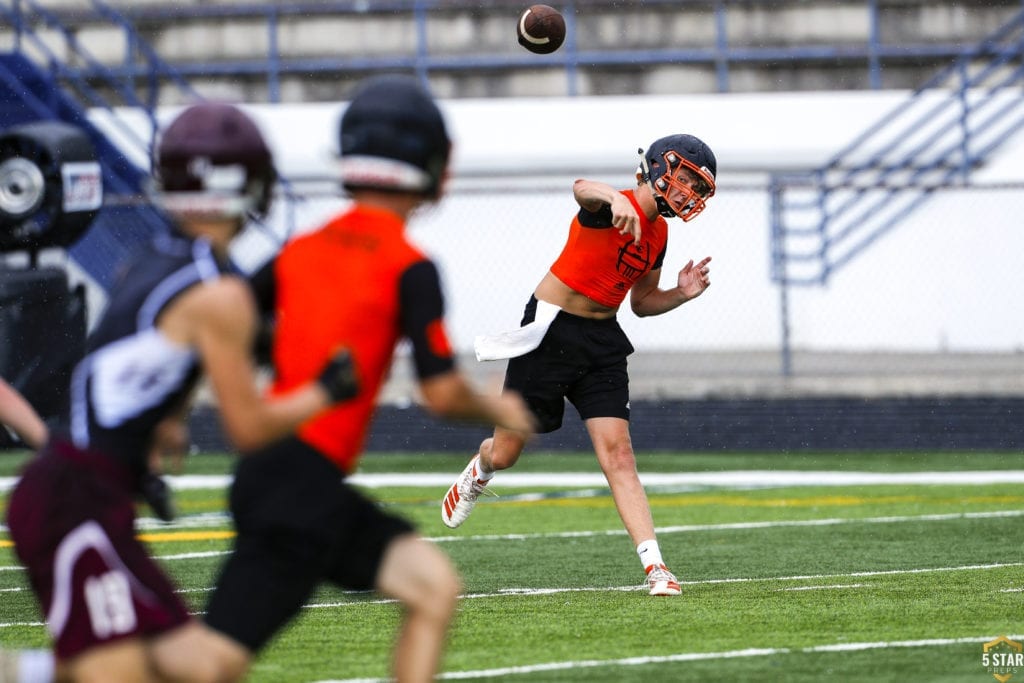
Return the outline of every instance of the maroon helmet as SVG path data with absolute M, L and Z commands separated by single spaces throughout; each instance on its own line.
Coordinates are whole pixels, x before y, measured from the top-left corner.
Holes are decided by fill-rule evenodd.
M 271 153 L 259 129 L 252 119 L 235 106 L 222 103 L 200 103 L 185 109 L 162 134 L 156 154 L 155 169 L 160 202 L 165 209 L 174 214 L 194 214 L 239 217 L 249 214 L 264 216 L 270 205 L 276 174 Z

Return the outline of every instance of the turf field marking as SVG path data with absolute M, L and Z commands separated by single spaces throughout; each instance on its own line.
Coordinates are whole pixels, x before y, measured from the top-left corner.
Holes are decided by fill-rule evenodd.
M 965 571 L 980 571 L 1013 567 L 1024 567 L 1024 562 L 1002 563 L 894 570 L 865 571 L 840 574 L 798 575 L 775 577 L 742 577 L 685 581 L 680 581 L 681 585 L 692 586 L 785 581 L 834 580 L 854 577 L 861 578 L 866 577 Z M 514 596 L 527 597 L 573 593 L 616 592 L 628 592 L 644 590 L 648 588 L 645 584 L 634 584 L 630 586 L 530 588 L 507 588 L 487 593 L 469 593 L 460 595 L 458 599 L 485 599 Z M 338 601 L 305 604 L 302 609 L 323 609 L 355 607 L 366 605 L 395 604 L 397 600 L 385 598 L 376 598 L 367 600 Z M 0 623 L 0 628 L 19 626 L 43 626 L 43 622 L 13 623 Z M 344 591 L 347 595 L 371 595 L 372 591 Z M 199 592 L 212 589 L 195 589 L 187 592 Z M 200 615 L 204 612 L 193 612 L 192 615 Z
M 944 521 L 962 519 L 1010 518 L 1024 516 L 1024 510 L 1003 510 L 982 512 L 929 514 L 912 516 L 892 516 L 857 518 L 829 518 L 809 520 L 784 520 L 696 525 L 681 525 L 656 528 L 656 534 L 685 533 L 690 532 L 759 529 L 791 527 L 826 526 L 861 523 L 868 524 L 893 523 L 925 521 Z M 625 529 L 612 529 L 602 531 L 552 532 L 537 534 L 517 534 L 432 537 L 428 539 L 438 543 L 466 540 L 478 541 L 485 540 L 526 540 L 542 538 L 572 538 L 626 535 Z
M 208 531 L 183 531 L 156 533 L 148 533 L 138 534 L 137 538 L 144 542 L 173 542 L 194 541 L 217 540 L 225 540 L 232 539 L 236 536 L 236 532 L 232 530 L 210 530 Z
M 1024 483 L 1024 470 L 901 472 L 839 471 L 817 470 L 738 470 L 713 472 L 640 473 L 643 486 L 704 486 L 738 488 L 752 488 L 795 486 L 843 486 L 885 484 L 950 484 L 963 485 Z M 602 472 L 569 473 L 565 472 L 538 473 L 502 472 L 498 479 L 503 486 L 514 487 L 543 486 L 553 488 L 581 486 L 605 487 L 607 483 Z M 451 473 L 357 473 L 348 479 L 351 484 L 368 488 L 393 487 L 437 487 L 443 491 L 459 474 Z M 177 490 L 218 489 L 228 488 L 232 480 L 232 475 L 179 475 L 166 477 L 171 488 Z M 17 483 L 17 477 L 0 477 L 0 494 L 9 491 Z
M 480 678 L 490 678 L 583 668 L 635 666 L 641 665 L 771 656 L 802 653 L 808 654 L 872 650 L 876 649 L 936 647 L 986 642 L 994 639 L 998 636 L 979 636 L 958 638 L 852 643 L 814 646 L 802 648 L 752 648 L 721 652 L 699 653 L 682 653 L 673 655 L 633 657 L 604 660 L 589 660 L 567 661 L 468 671 L 442 672 L 437 675 L 436 679 L 449 680 Z M 370 678 L 325 680 L 317 683 L 383 683 L 392 679 Z M 1008 638 L 1017 639 L 1023 636 L 1013 635 Z
M 662 534 L 708 531 L 762 529 L 787 527 L 828 526 L 857 523 L 895 523 L 921 521 L 943 521 L 961 519 L 980 519 L 1024 516 L 1024 510 L 1003 510 L 962 513 L 936 513 L 913 516 L 892 516 L 857 518 L 827 518 L 811 520 L 783 520 L 696 525 L 680 525 L 655 528 L 657 533 Z M 192 528 L 190 516 L 174 524 L 161 523 L 162 527 L 153 526 L 151 518 L 142 518 L 141 528 L 150 530 L 160 528 L 168 530 L 161 533 L 139 533 L 139 539 L 151 543 L 220 540 L 227 540 L 235 538 L 235 532 L 229 529 L 198 532 L 169 530 Z M 523 540 L 553 538 L 580 538 L 602 536 L 626 535 L 622 528 L 602 531 L 553 532 L 538 534 L 467 535 L 455 535 L 432 537 L 426 539 L 439 543 L 463 541 L 511 540 Z M 167 556 L 159 559 L 190 559 L 209 555 L 187 553 L 180 556 Z M 199 528 L 211 526 L 211 517 L 207 514 L 199 515 Z M 0 548 L 14 547 L 11 541 L 0 539 Z M 219 522 L 226 525 L 231 518 L 224 514 Z M 5 532 L 6 528 L 0 525 L 0 532 Z M 225 551 L 213 551 L 214 556 Z M 11 568 L 0 567 L 0 572 Z
M 860 578 L 965 571 L 980 571 L 1024 566 L 1024 562 L 1017 563 L 998 563 L 982 565 L 971 565 L 893 570 L 864 571 L 839 574 L 797 575 L 777 577 L 744 577 L 681 581 L 681 585 L 691 586 L 790 581 L 832 580 L 850 578 Z M 459 599 L 484 599 L 513 596 L 542 596 L 569 593 L 614 592 L 627 592 L 645 590 L 649 588 L 644 584 L 635 584 L 630 586 L 530 588 L 506 588 L 487 593 L 470 593 L 461 595 Z M 391 604 L 397 601 L 392 599 L 381 598 L 372 600 L 356 601 L 312 603 L 305 605 L 303 609 L 354 607 L 367 604 Z
M 174 554 L 170 555 L 154 556 L 154 559 L 166 561 L 197 559 L 202 559 L 221 556 L 230 554 L 231 550 L 222 550 L 220 551 L 212 551 L 190 552 Z
M 884 484 L 983 484 L 1024 483 L 1024 470 L 900 472 L 840 471 L 816 470 L 737 470 L 714 472 L 639 473 L 643 486 L 705 486 L 750 488 L 793 486 L 842 486 Z M 501 472 L 496 479 L 502 486 L 515 487 L 542 486 L 557 488 L 576 486 L 607 487 L 606 479 L 601 472 L 568 473 L 564 472 L 536 473 Z M 352 484 L 370 488 L 414 486 L 446 488 L 459 475 L 458 474 L 406 473 L 357 474 L 349 479 Z
M 43 622 L 12 622 L 10 623 L 0 623 L 0 628 L 25 627 L 44 627 L 46 624 Z
M 996 569 L 1012 567 L 1024 567 L 1024 562 L 1017 563 L 997 563 L 981 565 L 965 565 L 945 567 L 867 571 L 838 574 L 800 575 L 750 578 L 744 577 L 680 581 L 680 584 L 693 586 L 738 583 L 752 583 L 768 581 L 798 581 L 915 574 Z M 465 599 L 491 598 L 512 595 L 546 595 L 573 592 L 633 591 L 647 588 L 645 584 L 613 587 L 545 588 L 505 588 L 492 593 L 464 594 L 460 598 Z M 369 601 L 349 602 L 310 603 L 303 608 L 326 608 L 352 606 L 363 604 L 389 604 L 397 601 L 390 599 L 378 599 Z M 863 587 L 864 584 L 780 588 L 776 590 L 807 590 L 823 588 L 844 588 Z M 213 587 L 182 590 L 176 591 L 182 593 L 212 591 Z M 345 594 L 358 595 L 372 594 L 372 591 L 344 591 Z M 2 589 L 6 592 L 17 592 L 29 590 L 24 587 Z M 174 556 L 164 556 L 156 559 L 192 559 L 179 555 Z M 1001 592 L 1024 592 L 1024 588 L 1001 589 Z M 21 567 L 10 567 L 7 569 L 21 569 Z M 211 553 L 202 553 L 203 558 Z M 9 625 L 0 623 L 0 627 Z
M 821 590 L 844 589 L 859 588 L 866 587 L 868 584 L 840 584 L 828 585 L 806 586 L 794 587 L 775 589 L 777 591 L 800 591 Z
M 941 513 L 910 516 L 892 516 L 857 518 L 828 518 L 808 520 L 784 520 L 696 525 L 680 525 L 655 528 L 658 534 L 799 527 L 830 526 L 861 523 L 866 524 L 941 521 L 969 519 L 1011 518 L 1024 516 L 1024 510 L 1002 510 L 996 511 L 957 513 Z M 624 528 L 599 531 L 554 532 L 527 534 L 453 535 L 426 538 L 437 543 L 476 541 L 489 541 L 526 540 L 560 538 L 581 538 L 626 535 Z M 176 532 L 161 534 L 141 534 L 140 538 L 150 543 L 209 540 L 224 540 L 233 538 L 235 533 L 229 529 L 203 532 Z M 159 560 L 193 559 L 225 555 L 231 551 L 224 550 L 175 554 L 154 557 Z M 0 540 L 0 548 L 9 548 L 14 545 L 8 540 Z M 0 571 L 17 570 L 19 566 L 0 566 Z
M 708 489 L 687 487 L 649 487 L 648 491 L 651 496 L 650 507 L 687 507 L 721 505 L 732 507 L 780 508 L 904 504 L 927 502 L 935 504 L 1018 504 L 1024 501 L 1024 496 L 963 496 L 942 499 L 917 495 L 889 496 L 864 496 L 842 495 L 778 498 L 757 498 L 726 494 L 693 495 Z M 614 504 L 609 489 L 587 489 L 570 492 L 540 492 L 523 494 L 501 495 L 495 494 L 498 498 L 487 501 L 488 505 L 497 505 L 513 507 L 531 507 L 540 504 L 559 507 L 611 508 Z M 436 502 L 432 500 L 421 501 L 431 505 Z M 692 495 L 672 495 L 687 492 Z M 745 490 L 757 490 L 754 486 Z

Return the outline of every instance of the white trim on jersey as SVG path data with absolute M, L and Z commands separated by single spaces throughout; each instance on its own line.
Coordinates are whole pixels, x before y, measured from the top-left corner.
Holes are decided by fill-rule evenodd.
M 195 282 L 215 279 L 220 273 L 211 251 L 209 243 L 204 240 L 197 240 L 193 247 L 194 261 L 163 279 L 153 290 L 139 309 L 137 317 L 137 329 L 142 330 L 153 326 L 157 316 L 170 299 L 188 286 Z
M 194 349 L 171 342 L 156 328 L 150 327 L 106 345 L 91 354 L 89 398 L 92 406 L 94 418 L 99 425 L 107 429 L 114 428 L 159 404 L 170 394 L 179 389 L 195 363 L 196 353 Z

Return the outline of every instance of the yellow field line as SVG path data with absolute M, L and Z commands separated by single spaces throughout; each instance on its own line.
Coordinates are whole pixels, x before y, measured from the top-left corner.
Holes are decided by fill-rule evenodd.
M 236 532 L 232 530 L 209 530 L 207 531 L 187 531 L 160 533 L 152 533 L 140 534 L 136 537 L 143 542 L 166 542 L 220 540 L 231 539 L 236 536 Z
M 206 531 L 187 531 L 160 533 L 147 533 L 136 535 L 140 541 L 151 543 L 184 542 L 219 540 L 225 540 L 234 538 L 236 534 L 233 530 L 208 530 Z M 13 542 L 9 540 L 0 540 L 0 548 L 13 548 Z
M 722 505 L 734 507 L 815 507 L 923 503 L 947 505 L 998 504 L 1019 504 L 1024 502 L 1024 496 L 1004 495 L 959 497 L 953 498 L 932 498 L 914 495 L 873 497 L 840 495 L 799 498 L 773 498 L 759 499 L 736 495 L 664 495 L 652 494 L 649 503 L 653 507 L 687 507 L 707 505 Z M 209 541 L 233 539 L 236 534 L 233 530 L 204 530 L 138 534 L 137 538 L 143 542 L 156 543 Z M 609 496 L 588 498 L 558 498 L 523 501 L 488 500 L 489 505 L 520 506 L 543 506 L 602 508 L 610 508 L 615 504 Z M 14 545 L 10 540 L 0 539 L 0 548 L 10 548 Z

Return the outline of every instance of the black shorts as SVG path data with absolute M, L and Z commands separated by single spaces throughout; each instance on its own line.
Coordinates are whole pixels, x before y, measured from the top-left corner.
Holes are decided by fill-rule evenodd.
M 538 348 L 526 354 L 509 360 L 504 387 L 519 392 L 539 421 L 539 433 L 556 431 L 562 423 L 566 398 L 574 405 L 583 420 L 599 417 L 616 417 L 629 420 L 629 384 L 626 358 L 635 350 L 614 318 L 601 320 L 582 317 L 559 311 Z M 532 295 L 525 309 L 522 325 L 534 321 L 537 301 Z
M 312 447 L 293 437 L 240 459 L 230 496 L 230 505 L 238 534 L 233 553 L 224 566 L 207 608 L 206 623 L 256 652 L 299 611 L 323 580 L 351 590 L 373 589 L 383 554 L 392 540 L 413 530 L 409 522 L 381 511 L 381 507 L 344 482 L 341 471 Z

